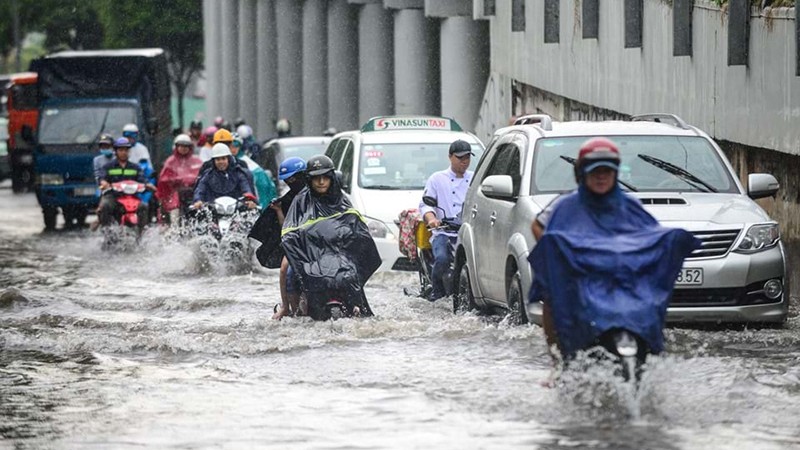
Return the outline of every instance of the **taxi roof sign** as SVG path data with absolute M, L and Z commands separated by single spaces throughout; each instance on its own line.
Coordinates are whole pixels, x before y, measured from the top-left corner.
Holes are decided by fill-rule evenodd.
M 361 132 L 392 130 L 424 130 L 463 131 L 461 127 L 455 120 L 445 117 L 423 116 L 391 116 L 387 117 L 374 117 L 364 124 L 361 128 Z

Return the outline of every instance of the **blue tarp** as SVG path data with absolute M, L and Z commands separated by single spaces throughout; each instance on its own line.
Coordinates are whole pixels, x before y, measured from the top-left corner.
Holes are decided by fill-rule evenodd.
M 591 346 L 602 333 L 613 328 L 624 328 L 641 336 L 655 354 L 664 349 L 663 334 L 666 311 L 676 278 L 684 259 L 701 243 L 686 230 L 662 227 L 641 205 L 637 199 L 627 196 L 617 187 L 605 197 L 596 196 L 581 186 L 577 191 L 564 197 L 553 213 L 544 235 L 528 256 L 535 277 L 529 295 L 529 302 L 543 300 L 550 305 L 561 352 L 568 357 Z

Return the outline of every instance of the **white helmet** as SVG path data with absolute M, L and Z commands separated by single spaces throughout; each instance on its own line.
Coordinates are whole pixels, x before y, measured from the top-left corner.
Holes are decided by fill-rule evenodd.
M 282 133 L 288 133 L 290 130 L 290 124 L 288 120 L 289 119 L 281 118 L 276 123 L 275 127 L 277 132 Z
M 229 148 L 226 144 L 221 143 L 217 143 L 212 147 L 211 152 L 211 158 L 215 158 L 227 156 L 232 156 L 231 152 Z
M 194 145 L 190 137 L 186 134 L 181 134 L 177 136 L 176 136 L 173 143 L 174 146 L 181 145 L 192 146 Z
M 248 139 L 251 135 L 252 137 L 252 129 L 249 125 L 244 124 L 237 127 L 236 132 L 242 139 Z
M 122 131 L 125 132 L 134 132 L 138 133 L 139 131 L 138 126 L 132 123 L 129 123 L 124 126 Z

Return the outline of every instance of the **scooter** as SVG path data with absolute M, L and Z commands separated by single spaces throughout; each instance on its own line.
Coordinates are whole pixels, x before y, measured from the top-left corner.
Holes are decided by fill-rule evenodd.
M 432 269 L 434 261 L 434 257 L 430 240 L 432 235 L 432 230 L 430 230 L 422 219 L 416 225 L 414 240 L 415 240 L 418 265 L 418 273 L 420 286 L 416 289 L 404 288 L 405 295 L 426 298 L 430 296 L 433 290 L 432 281 Z M 450 251 L 451 256 L 450 267 L 445 277 L 444 284 L 447 296 L 453 294 L 453 284 L 452 279 L 454 268 L 454 258 L 456 247 L 454 242 L 450 242 Z M 454 232 L 458 232 L 461 225 L 460 220 L 456 218 L 444 218 L 440 220 L 441 225 L 434 229 L 438 230 Z M 427 205 L 443 211 L 443 209 L 439 207 L 436 199 L 429 196 L 423 196 L 423 202 Z
M 355 305 L 348 294 L 342 291 L 322 292 L 311 293 L 304 290 L 300 295 L 300 305 L 298 311 L 292 311 L 292 315 L 303 316 L 308 316 L 317 321 L 338 320 L 344 318 L 368 317 L 373 315 L 363 291 L 359 292 L 360 300 L 360 306 Z M 273 312 L 277 313 L 280 304 L 276 304 L 273 309 Z
M 250 264 L 249 251 L 250 247 L 248 234 L 258 216 L 257 212 L 248 208 L 246 201 L 254 201 L 253 197 L 245 196 L 238 199 L 223 195 L 212 202 L 190 212 L 192 227 L 192 234 L 196 237 L 208 237 L 201 244 L 201 250 L 209 255 L 220 251 L 225 260 Z
M 117 222 L 123 229 L 137 228 L 136 238 L 138 239 L 141 228 L 146 224 L 140 224 L 137 212 L 139 207 L 142 202 L 138 194 L 143 193 L 146 189 L 146 185 L 129 179 L 113 183 L 109 188 L 103 190 L 102 195 L 116 195 L 115 201 L 122 207 L 117 209 L 115 216 Z M 107 249 L 120 242 L 121 235 L 105 227 L 103 248 Z
M 613 328 L 601 334 L 597 341 L 597 346 L 605 350 L 606 357 L 611 357 L 618 367 L 616 372 L 627 382 L 638 382 L 641 378 L 642 368 L 646 361 L 648 355 L 651 353 L 643 339 L 639 337 L 634 333 L 621 328 Z

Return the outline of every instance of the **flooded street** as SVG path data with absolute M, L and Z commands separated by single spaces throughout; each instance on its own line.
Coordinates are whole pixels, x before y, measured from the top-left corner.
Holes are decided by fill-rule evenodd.
M 6 181 L 0 190 L 0 447 L 25 448 L 544 448 L 784 449 L 800 447 L 800 320 L 795 306 L 784 329 L 708 330 L 673 328 L 667 331 L 667 355 L 653 363 L 635 397 L 605 372 L 566 376 L 557 388 L 546 387 L 551 364 L 539 326 L 509 327 L 501 318 L 451 314 L 448 304 L 405 297 L 401 289 L 416 282 L 414 273 L 379 273 L 366 286 L 376 319 L 314 323 L 307 319 L 271 320 L 273 305 L 279 301 L 277 270 L 224 276 L 198 268 L 191 248 L 150 231 L 138 251 L 118 255 L 100 251 L 100 234 L 87 231 L 42 234 L 41 213 L 33 195 L 12 195 Z

